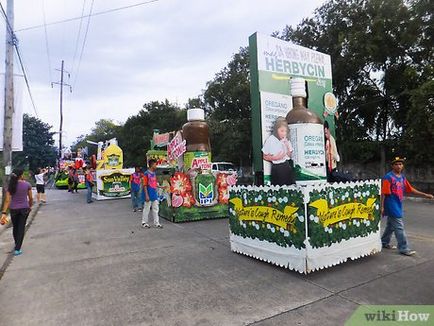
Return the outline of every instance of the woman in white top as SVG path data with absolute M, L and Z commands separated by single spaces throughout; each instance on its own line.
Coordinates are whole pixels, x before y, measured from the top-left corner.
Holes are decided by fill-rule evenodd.
M 274 185 L 286 185 L 295 184 L 295 178 L 293 170 L 289 161 L 291 158 L 291 154 L 293 150 L 292 146 L 288 138 L 289 129 L 286 119 L 282 117 L 278 117 L 273 128 L 273 134 L 268 137 L 262 149 L 263 155 L 263 159 L 272 162 L 271 177 L 271 183 Z
M 38 174 L 35 175 L 36 182 L 37 196 L 37 200 L 38 204 L 42 203 L 46 203 L 45 185 L 44 176 L 47 172 L 47 170 L 39 168 L 38 170 Z

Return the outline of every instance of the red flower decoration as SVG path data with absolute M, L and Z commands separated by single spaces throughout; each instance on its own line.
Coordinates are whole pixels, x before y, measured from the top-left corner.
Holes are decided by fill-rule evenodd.
M 170 183 L 171 184 L 170 191 L 173 193 L 184 195 L 189 192 L 191 191 L 192 187 L 189 177 L 185 174 L 181 172 L 176 172 L 172 178 L 171 176 Z
M 218 173 L 217 176 L 217 182 L 218 188 L 224 188 L 228 187 L 227 178 L 227 174 L 225 173 Z
M 219 188 L 219 203 L 224 204 L 228 204 L 229 198 L 229 192 L 228 188 Z
M 191 193 L 187 193 L 183 195 L 184 203 L 183 201 L 183 206 L 186 207 L 190 208 L 191 206 L 195 204 L 195 200 L 194 197 Z

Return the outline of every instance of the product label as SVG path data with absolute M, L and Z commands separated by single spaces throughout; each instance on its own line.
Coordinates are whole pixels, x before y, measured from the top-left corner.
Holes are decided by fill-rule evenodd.
M 121 197 L 126 196 L 130 194 L 130 186 L 129 182 L 130 178 L 130 174 L 125 174 L 118 172 L 114 173 L 100 176 L 101 182 L 102 180 L 101 188 L 98 186 L 99 194 L 106 197 Z
M 287 113 L 292 109 L 292 97 L 287 95 L 265 92 L 261 92 L 261 103 L 262 137 L 263 143 L 272 134 L 273 130 L 274 124 L 277 118 L 282 117 L 286 117 Z M 267 180 L 269 180 L 271 173 L 271 162 L 263 160 L 264 168 L 264 174 Z
M 214 185 L 211 183 L 205 185 L 201 183 L 199 183 L 199 190 L 198 194 L 200 206 L 201 205 L 205 206 L 213 204 L 212 203 L 214 198 Z
M 319 124 L 305 123 L 301 124 L 289 124 L 290 135 L 290 139 L 293 149 L 292 158 L 294 162 L 296 178 L 297 181 L 318 180 L 326 179 L 325 150 L 324 135 L 323 126 Z
M 211 168 L 211 154 L 207 152 L 186 152 L 184 155 L 184 168 L 186 172 L 190 169 L 195 169 L 210 170 Z

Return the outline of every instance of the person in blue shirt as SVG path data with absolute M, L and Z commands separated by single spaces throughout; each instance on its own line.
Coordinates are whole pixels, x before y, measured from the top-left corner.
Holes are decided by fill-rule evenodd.
M 403 174 L 405 158 L 395 157 L 392 161 L 392 170 L 385 175 L 382 182 L 382 216 L 387 217 L 387 224 L 381 239 L 383 248 L 390 249 L 395 249 L 396 247 L 391 245 L 390 242 L 392 234 L 394 233 L 398 243 L 398 249 L 401 254 L 408 256 L 416 255 L 416 251 L 409 249 L 407 239 L 404 228 L 403 217 L 403 211 L 402 204 L 404 193 L 411 193 L 425 197 L 429 199 L 433 199 L 433 195 L 421 192 L 416 189 L 411 185 Z
M 145 201 L 143 210 L 142 221 L 142 227 L 146 228 L 150 228 L 148 223 L 149 215 L 152 207 L 152 213 L 155 227 L 162 228 L 162 226 L 159 222 L 159 214 L 158 185 L 156 174 L 156 169 L 157 165 L 155 160 L 151 159 L 148 163 L 148 170 L 144 173 L 143 180 L 143 189 L 145 196 Z

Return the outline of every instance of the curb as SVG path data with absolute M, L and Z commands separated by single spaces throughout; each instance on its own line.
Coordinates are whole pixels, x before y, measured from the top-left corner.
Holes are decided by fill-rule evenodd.
M 11 251 L 6 257 L 5 261 L 1 264 L 0 269 L 0 282 L 8 267 L 14 258 L 13 251 L 12 249 Z M 25 227 L 25 235 L 33 222 L 39 210 L 40 206 L 39 204 L 35 209 L 32 209 Z M 7 229 L 11 226 L 11 220 L 9 223 L 4 226 L 0 230 L 0 235 Z M 12 247 L 13 249 L 13 244 Z
M 418 202 L 420 202 L 430 204 L 434 204 L 434 200 L 429 199 L 425 198 L 417 197 L 404 197 L 405 199 L 405 201 Z

